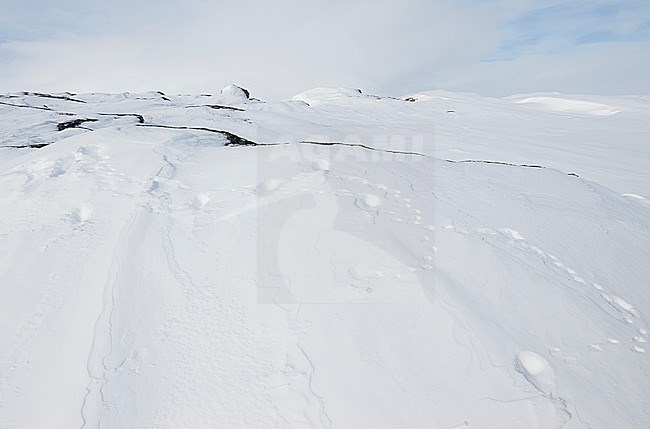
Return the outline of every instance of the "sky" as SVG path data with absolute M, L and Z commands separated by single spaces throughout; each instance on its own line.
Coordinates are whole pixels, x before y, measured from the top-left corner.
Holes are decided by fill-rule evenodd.
M 169 93 L 217 92 L 231 82 L 249 89 L 253 96 L 268 100 L 287 99 L 302 91 L 319 86 L 360 88 L 366 93 L 397 96 L 433 89 L 479 93 L 491 97 L 550 90 L 567 93 L 650 95 L 650 0 L 575 0 L 571 1 L 535 0 L 336 0 L 324 1 L 300 0 L 252 1 L 218 0 L 84 0 L 0 0 L 0 92 L 22 91 L 121 92 L 160 90 Z

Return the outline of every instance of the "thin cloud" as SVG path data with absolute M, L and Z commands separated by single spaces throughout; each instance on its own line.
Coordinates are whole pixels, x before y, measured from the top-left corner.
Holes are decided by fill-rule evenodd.
M 311 2 L 288 0 L 242 4 L 236 1 L 206 2 L 202 1 L 78 2 L 55 0 L 46 3 L 24 0 L 20 2 L 8 1 L 0 23 L 0 90 L 101 91 L 140 91 L 156 89 L 172 92 L 211 92 L 233 82 L 249 87 L 256 96 L 269 99 L 287 98 L 298 92 L 316 86 L 358 86 L 369 92 L 398 95 L 413 91 L 440 88 L 497 95 L 544 90 L 580 91 L 597 93 L 650 92 L 643 76 L 645 62 L 639 58 L 628 61 L 621 55 L 640 56 L 649 48 L 648 8 L 635 0 L 622 5 L 609 1 L 557 2 L 549 7 L 548 2 L 507 0 L 487 2 L 475 0 L 408 1 L 397 7 L 393 1 L 353 1 Z M 605 54 L 615 56 L 621 64 L 608 64 L 598 58 Z M 626 83 L 612 77 L 618 74 L 628 76 Z M 576 79 L 581 73 L 589 78 Z

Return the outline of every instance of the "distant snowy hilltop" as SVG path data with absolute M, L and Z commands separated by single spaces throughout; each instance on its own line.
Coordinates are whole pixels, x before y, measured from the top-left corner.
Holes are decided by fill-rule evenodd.
M 544 92 L 496 99 L 436 90 L 397 98 L 368 95 L 350 88 L 315 88 L 282 102 L 265 102 L 233 84 L 217 94 L 173 95 L 156 92 L 129 94 L 13 93 L 0 97 L 0 429 L 115 428 L 643 428 L 650 426 L 650 372 L 648 338 L 650 307 L 650 97 L 579 96 Z

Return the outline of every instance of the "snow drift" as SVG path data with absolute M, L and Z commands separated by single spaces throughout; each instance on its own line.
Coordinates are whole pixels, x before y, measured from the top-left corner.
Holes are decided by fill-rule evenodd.
M 650 309 L 650 220 L 647 134 L 649 99 L 641 97 L 581 97 L 581 103 L 556 103 L 557 94 L 500 99 L 442 92 L 418 93 L 401 99 L 366 96 L 355 90 L 317 89 L 280 103 L 263 103 L 233 86 L 216 95 L 120 94 L 5 94 L 0 100 L 0 293 L 0 428 L 143 427 L 394 428 L 636 428 L 648 426 L 648 313 Z M 616 114 L 604 116 L 600 106 L 615 106 Z

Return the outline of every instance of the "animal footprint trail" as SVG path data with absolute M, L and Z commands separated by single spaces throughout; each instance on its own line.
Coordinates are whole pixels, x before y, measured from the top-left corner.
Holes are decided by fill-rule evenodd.
M 475 234 L 479 236 L 490 237 L 502 236 L 506 238 L 508 243 L 516 248 L 531 252 L 548 261 L 555 267 L 566 274 L 572 281 L 579 285 L 585 294 L 589 291 L 583 287 L 590 286 L 605 303 L 622 315 L 622 321 L 635 330 L 635 320 L 642 321 L 642 315 L 634 306 L 624 299 L 616 295 L 608 294 L 603 286 L 598 283 L 590 283 L 575 270 L 564 263 L 554 255 L 547 252 L 537 246 L 530 244 L 522 234 L 511 228 L 500 228 L 496 229 L 488 228 L 462 229 L 449 224 L 446 229 L 452 229 L 457 233 L 465 235 Z M 637 353 L 645 353 L 645 338 L 648 332 L 643 328 L 638 332 L 645 332 L 645 335 L 630 335 L 630 350 Z M 587 344 L 587 348 L 594 352 L 604 351 L 604 345 L 612 346 L 620 343 L 619 340 L 606 338 L 601 341 L 594 342 Z
M 422 211 L 418 208 L 412 206 L 412 200 L 407 197 L 403 197 L 401 191 L 380 183 L 374 183 L 364 180 L 358 180 L 373 189 L 384 191 L 384 201 L 380 203 L 382 205 L 379 218 L 382 219 L 382 212 L 389 215 L 388 218 L 391 223 L 403 224 L 407 230 L 402 234 L 404 237 L 411 236 L 420 236 L 419 227 L 431 232 L 435 231 L 435 226 L 423 223 Z M 435 251 L 423 244 L 424 242 L 429 241 L 429 236 L 425 235 L 427 238 L 419 243 L 410 244 L 415 247 L 414 252 L 421 255 L 418 265 L 421 270 L 430 271 L 434 269 L 433 259 Z M 366 207 L 370 206 L 374 208 L 379 207 L 379 198 L 373 194 L 361 193 L 358 198 L 367 202 L 363 205 Z M 346 177 L 344 178 L 353 181 L 359 179 L 352 177 Z
M 398 236 L 408 236 L 416 233 L 420 238 L 419 244 L 409 243 L 415 258 L 406 260 L 407 272 L 424 272 L 433 270 L 435 266 L 434 259 L 437 248 L 428 244 L 431 239 L 428 233 L 435 233 L 437 227 L 427 224 L 420 208 L 413 206 L 411 198 L 400 191 L 385 184 L 373 182 L 367 178 L 338 172 L 335 164 L 321 168 L 316 162 L 309 167 L 313 174 L 327 175 L 326 181 L 331 184 L 332 191 L 342 197 L 352 197 L 356 207 L 373 215 L 374 222 L 379 226 L 388 223 L 393 224 L 394 231 L 404 230 Z M 604 287 L 596 283 L 590 283 L 584 276 L 552 254 L 530 243 L 522 233 L 512 228 L 460 228 L 449 224 L 446 228 L 461 234 L 474 234 L 487 237 L 502 237 L 513 247 L 530 252 L 545 260 L 552 267 L 563 273 L 579 287 L 578 291 L 587 292 L 583 287 L 592 286 L 602 299 L 622 314 L 626 323 L 633 327 L 635 319 L 640 318 L 640 313 L 630 304 L 620 297 L 607 294 Z M 609 338 L 603 335 L 602 339 L 585 343 L 585 347 L 593 352 L 604 352 L 616 346 L 618 339 Z M 630 348 L 634 352 L 641 353 L 644 345 L 643 337 L 631 335 L 629 340 L 634 343 Z M 264 182 L 257 188 L 267 192 L 274 192 L 277 185 L 273 182 Z M 346 182 L 350 186 L 341 186 Z M 421 232 L 414 232 L 417 227 Z M 309 188 L 302 189 L 308 192 Z

